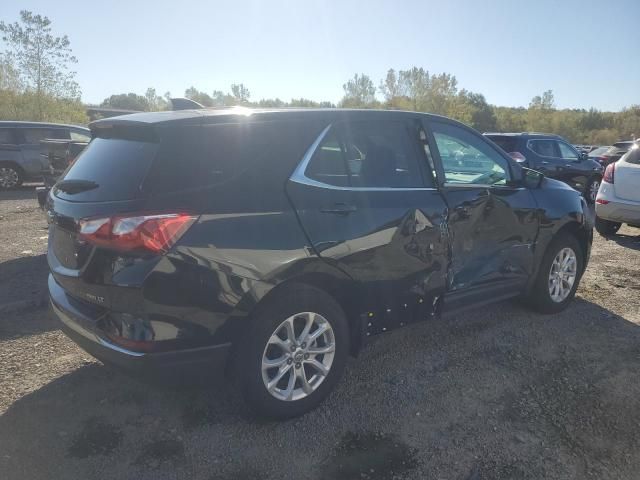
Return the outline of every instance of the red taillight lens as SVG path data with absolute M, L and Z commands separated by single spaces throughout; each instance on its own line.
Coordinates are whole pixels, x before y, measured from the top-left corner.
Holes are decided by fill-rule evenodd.
M 196 216 L 185 213 L 164 213 L 160 214 L 145 214 L 86 219 L 80 221 L 80 238 L 90 243 L 108 248 L 125 251 L 143 250 L 158 254 L 166 253 L 196 220 Z
M 603 181 L 612 184 L 614 183 L 615 167 L 615 162 L 608 165 L 605 170 L 603 178 Z
M 509 154 L 515 161 L 519 163 L 523 163 L 526 162 L 526 158 L 522 153 L 518 152 L 509 152 Z
M 611 203 L 607 200 L 601 199 L 597 199 L 594 201 L 598 204 L 607 205 L 605 204 Z

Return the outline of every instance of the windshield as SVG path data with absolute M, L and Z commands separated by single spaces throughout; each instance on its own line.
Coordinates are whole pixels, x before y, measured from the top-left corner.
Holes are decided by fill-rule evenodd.
M 600 156 L 609 151 L 611 147 L 609 146 L 605 146 L 603 147 L 599 147 L 591 151 L 588 156 L 591 157 L 596 157 Z

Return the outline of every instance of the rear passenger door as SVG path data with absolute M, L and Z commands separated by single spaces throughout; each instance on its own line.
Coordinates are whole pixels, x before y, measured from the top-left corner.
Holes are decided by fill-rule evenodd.
M 322 257 L 347 272 L 360 286 L 359 312 L 378 312 L 370 322 L 369 332 L 376 333 L 413 318 L 422 318 L 431 313 L 437 298 L 444 290 L 447 259 L 447 247 L 444 226 L 446 207 L 440 194 L 435 188 L 420 141 L 420 128 L 418 122 L 399 120 L 395 121 L 344 121 L 329 125 L 311 147 L 287 184 L 287 191 L 314 250 Z

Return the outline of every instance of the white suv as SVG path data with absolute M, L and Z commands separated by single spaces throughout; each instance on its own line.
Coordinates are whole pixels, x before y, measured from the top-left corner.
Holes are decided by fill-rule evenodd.
M 614 235 L 618 230 L 623 222 L 630 225 L 640 227 L 640 147 L 635 146 L 619 160 L 608 165 L 605 171 L 603 179 L 596 198 L 596 230 L 603 235 Z

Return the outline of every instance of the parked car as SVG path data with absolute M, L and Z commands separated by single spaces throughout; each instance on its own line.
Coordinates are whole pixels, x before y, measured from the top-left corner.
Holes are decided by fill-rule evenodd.
M 40 142 L 45 139 L 63 139 L 81 141 L 89 141 L 91 132 L 86 128 L 77 126 L 47 123 L 8 121 L 0 121 L 0 189 L 13 188 L 19 186 L 25 181 L 40 181 L 49 168 L 48 160 L 42 156 Z
M 581 153 L 585 153 L 589 154 L 593 151 L 600 147 L 597 145 L 574 145 L 574 147 L 577 151 Z
M 60 140 L 41 140 L 41 154 L 46 160 L 49 167 L 47 171 L 43 172 L 43 178 L 44 186 L 40 187 L 36 187 L 36 193 L 39 205 L 43 208 L 49 191 L 59 177 L 84 149 L 88 145 L 88 141 Z
M 606 167 L 610 161 L 606 154 L 613 146 L 603 146 L 595 149 L 591 151 L 588 155 L 589 159 L 599 162 L 601 166 Z
M 615 143 L 606 151 L 600 154 L 597 160 L 600 164 L 606 167 L 609 164 L 617 161 L 634 146 L 638 144 L 636 141 L 622 141 Z
M 594 203 L 604 170 L 599 163 L 588 158 L 586 154 L 580 153 L 560 136 L 538 133 L 526 133 L 485 133 L 486 137 L 490 139 L 522 164 L 542 173 L 547 177 L 561 180 L 582 193 L 589 203 Z
M 590 254 L 592 234 L 585 200 L 569 186 L 522 167 L 482 135 L 458 122 L 433 115 L 394 111 L 230 109 L 135 114 L 91 123 L 93 140 L 49 193 L 46 209 L 50 223 L 48 256 L 50 301 L 64 331 L 85 350 L 102 360 L 148 376 L 199 371 L 224 372 L 239 386 L 249 404 L 264 415 L 283 418 L 301 414 L 317 406 L 339 382 L 348 354 L 356 354 L 369 337 L 420 320 L 521 295 L 541 312 L 559 312 L 572 300 Z
M 618 161 L 610 164 L 606 168 L 603 180 L 596 199 L 596 221 L 595 226 L 598 232 L 604 236 L 612 235 L 616 233 L 624 222 L 632 226 L 640 227 L 640 147 L 634 147 Z

